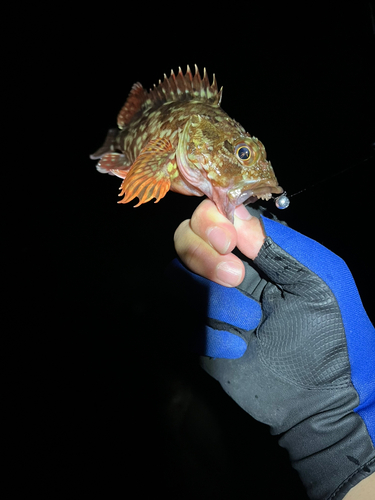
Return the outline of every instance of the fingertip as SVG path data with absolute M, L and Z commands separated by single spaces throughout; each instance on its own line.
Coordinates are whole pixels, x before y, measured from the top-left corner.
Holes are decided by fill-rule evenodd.
M 222 228 L 218 226 L 209 226 L 206 231 L 207 240 L 212 247 L 219 253 L 223 255 L 231 251 L 234 247 L 232 241 L 232 235 Z
M 188 227 L 190 223 L 190 219 L 187 219 L 182 222 L 179 225 L 176 229 L 174 233 L 174 240 L 175 244 L 176 242 L 179 238 L 185 231 L 187 227 Z
M 224 216 L 219 212 L 215 204 L 210 200 L 204 200 L 197 208 L 193 214 L 190 225 L 193 232 L 205 241 L 215 250 L 222 255 L 230 253 L 233 250 L 237 243 L 237 233 L 232 223 Z
M 228 287 L 235 287 L 239 285 L 243 281 L 244 277 L 244 267 L 242 262 L 238 260 L 221 261 L 216 267 L 215 273 L 216 277 L 215 281 L 218 283 Z

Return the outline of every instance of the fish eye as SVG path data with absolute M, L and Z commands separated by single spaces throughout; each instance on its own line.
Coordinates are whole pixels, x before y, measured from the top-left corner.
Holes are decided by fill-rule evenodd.
M 238 145 L 235 151 L 235 153 L 240 160 L 245 160 L 249 159 L 251 155 L 251 151 L 249 147 L 247 145 L 241 144 L 239 145 Z

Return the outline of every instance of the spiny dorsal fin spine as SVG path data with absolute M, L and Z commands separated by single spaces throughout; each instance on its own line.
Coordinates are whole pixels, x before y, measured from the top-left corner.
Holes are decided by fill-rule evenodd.
M 211 87 L 215 93 L 216 90 L 216 93 L 218 89 L 217 85 L 216 78 L 215 74 L 213 74 L 213 82 L 211 86 Z
M 193 87 L 195 96 L 199 96 L 200 95 L 201 83 L 201 79 L 197 65 L 195 65 L 195 74 L 193 78 Z
M 177 87 L 175 74 L 174 73 L 172 68 L 171 73 L 171 75 L 169 79 L 170 84 L 171 88 L 171 93 L 174 94 L 177 92 Z
M 190 94 L 193 92 L 192 81 L 192 77 L 189 65 L 187 65 L 187 70 L 184 78 L 185 84 L 185 92 Z
M 179 71 L 176 80 L 177 86 L 179 93 L 183 93 L 185 90 L 185 82 L 184 77 L 182 72 L 181 67 L 179 67 Z
M 170 92 L 171 90 L 171 86 L 168 78 L 164 72 L 164 80 L 162 84 L 163 92 L 166 97 Z
M 206 68 L 204 68 L 203 74 L 202 85 L 203 89 L 202 87 L 201 90 L 208 90 L 210 86 L 210 84 L 207 75 Z

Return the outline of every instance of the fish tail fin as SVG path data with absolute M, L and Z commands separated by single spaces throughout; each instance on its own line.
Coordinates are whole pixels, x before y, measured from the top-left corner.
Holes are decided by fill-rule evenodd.
M 113 151 L 113 145 L 117 136 L 118 132 L 119 132 L 118 129 L 113 128 L 108 131 L 106 138 L 103 144 L 96 152 L 89 156 L 93 160 L 102 158 L 105 154 Z
M 110 152 L 103 155 L 100 159 L 95 168 L 101 173 L 108 173 L 111 175 L 115 175 L 125 180 L 126 175 L 132 164 L 132 163 L 126 155 L 115 152 Z

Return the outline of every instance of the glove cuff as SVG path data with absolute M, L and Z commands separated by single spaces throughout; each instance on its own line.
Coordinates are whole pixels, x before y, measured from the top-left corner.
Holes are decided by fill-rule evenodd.
M 285 433 L 279 440 L 279 444 L 288 450 L 292 465 L 297 470 L 311 500 L 342 500 L 350 489 L 375 471 L 375 450 L 365 425 L 360 416 L 354 412 L 347 414 L 344 418 L 333 420 L 335 410 L 330 410 L 327 415 L 321 414 L 299 424 Z M 333 436 L 336 442 L 330 442 Z M 330 423 L 324 421 L 328 419 Z

